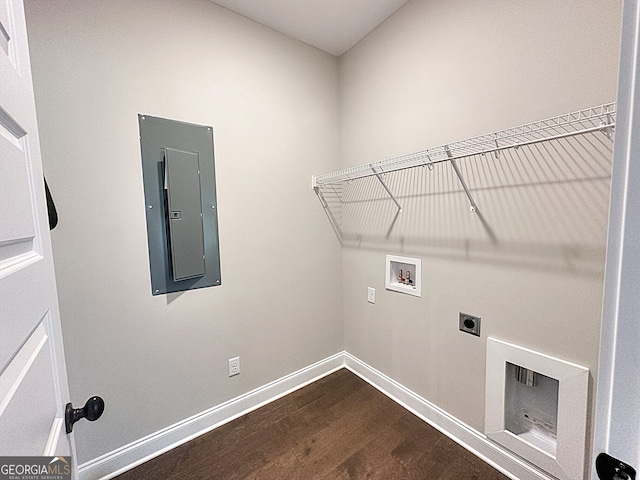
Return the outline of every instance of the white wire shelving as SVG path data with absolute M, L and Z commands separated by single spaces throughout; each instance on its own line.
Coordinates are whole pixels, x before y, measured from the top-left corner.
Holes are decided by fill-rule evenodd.
M 475 155 L 486 155 L 491 154 L 498 158 L 503 150 L 564 138 L 600 131 L 612 140 L 615 126 L 616 103 L 611 102 L 558 116 L 439 146 L 400 156 L 382 160 L 312 177 L 312 186 L 317 193 L 324 187 L 375 175 L 401 212 L 401 206 L 384 181 L 384 174 L 396 171 L 418 167 L 425 167 L 432 169 L 434 164 L 450 162 L 469 200 L 471 213 L 477 211 L 477 207 L 469 189 L 457 165 L 456 160 Z

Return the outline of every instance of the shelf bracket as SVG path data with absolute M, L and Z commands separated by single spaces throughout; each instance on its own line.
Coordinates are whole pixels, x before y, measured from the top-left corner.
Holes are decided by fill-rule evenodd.
M 329 220 L 331 225 L 340 241 L 342 243 L 343 239 L 343 235 L 339 224 L 334 216 L 328 203 L 324 196 L 322 191 L 322 187 L 317 185 L 314 176 L 313 182 L 316 186 L 313 188 Z
M 396 205 L 398 209 L 398 213 L 402 213 L 402 208 L 392 193 L 387 186 L 382 177 L 380 173 L 376 171 L 374 166 L 370 164 L 369 166 L 376 177 L 382 185 L 390 197 Z
M 427 155 L 426 153 L 427 158 L 429 161 L 428 163 L 424 163 L 423 166 L 426 165 L 429 171 L 433 171 L 433 161 L 428 153 Z
M 604 126 L 603 133 L 609 140 L 613 140 L 613 131 L 615 123 L 612 116 L 608 111 L 606 114 L 607 122 L 605 127 L 605 123 L 601 121 L 601 126 Z
M 470 203 L 470 212 L 475 213 L 478 209 L 476 204 L 474 200 L 458 167 L 456 161 L 453 157 L 448 145 L 445 145 L 445 151 L 450 160 L 449 160 L 459 180 Z

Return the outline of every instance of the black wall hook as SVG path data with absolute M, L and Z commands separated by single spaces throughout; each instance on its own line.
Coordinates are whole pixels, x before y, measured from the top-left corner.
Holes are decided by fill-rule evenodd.
M 103 413 L 105 404 L 102 398 L 98 396 L 94 396 L 88 399 L 83 408 L 74 409 L 70 401 L 66 406 L 65 413 L 65 425 L 67 434 L 71 433 L 73 429 L 73 424 L 79 420 L 85 418 L 90 421 L 96 421 Z
M 49 220 L 49 227 L 51 231 L 57 226 L 58 222 L 58 216 L 56 207 L 54 201 L 47 184 L 46 177 L 44 180 L 47 208 Z

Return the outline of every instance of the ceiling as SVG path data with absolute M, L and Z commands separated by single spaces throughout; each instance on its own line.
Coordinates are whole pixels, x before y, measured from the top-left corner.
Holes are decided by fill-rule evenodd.
M 212 2 L 264 25 L 268 26 L 282 33 L 336 56 L 340 56 L 357 43 L 403 5 L 408 0 L 211 0 Z

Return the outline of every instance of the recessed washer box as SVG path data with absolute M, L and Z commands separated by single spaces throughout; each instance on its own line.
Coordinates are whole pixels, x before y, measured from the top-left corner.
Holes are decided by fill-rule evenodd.
M 525 348 L 489 337 L 487 344 L 485 417 L 485 433 L 489 439 L 501 445 L 561 480 L 582 480 L 584 476 L 589 376 L 587 368 Z
M 399 292 L 419 297 L 421 297 L 421 288 L 422 284 L 421 275 L 421 259 L 390 255 L 386 255 L 386 262 L 385 285 L 387 290 Z

